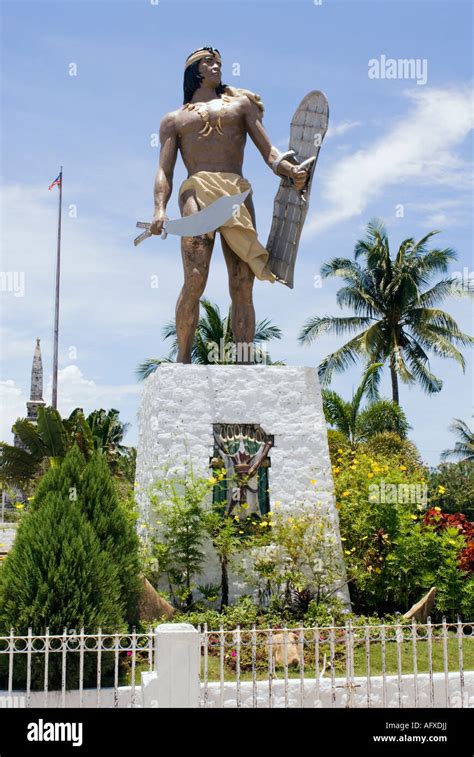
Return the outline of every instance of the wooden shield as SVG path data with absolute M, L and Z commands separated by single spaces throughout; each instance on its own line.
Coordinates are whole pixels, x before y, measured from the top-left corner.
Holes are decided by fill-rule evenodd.
M 298 107 L 291 122 L 289 149 L 294 151 L 298 164 L 313 156 L 316 158 L 312 165 L 307 185 L 303 193 L 295 188 L 288 178 L 282 178 L 274 203 L 273 220 L 266 247 L 269 253 L 269 267 L 272 272 L 286 283 L 289 288 L 294 288 L 294 270 L 301 233 L 308 209 L 312 180 L 321 144 L 327 130 L 329 114 L 328 102 L 325 93 L 318 91 L 312 91 L 305 96 Z

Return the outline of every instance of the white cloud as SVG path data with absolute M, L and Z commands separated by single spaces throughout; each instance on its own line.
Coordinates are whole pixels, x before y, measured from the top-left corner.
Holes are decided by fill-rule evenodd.
M 26 413 L 26 405 L 25 407 L 26 398 L 22 393 L 22 389 L 12 380 L 0 381 L 0 439 L 12 443 L 11 427 L 18 417 L 24 417 Z
M 35 344 L 35 340 L 30 335 L 26 335 L 23 331 L 3 326 L 0 329 L 0 340 L 3 368 L 7 365 L 5 364 L 17 359 L 24 360 L 32 360 Z
M 153 239 L 135 249 L 132 238 L 136 235 L 133 219 L 124 217 L 114 226 L 112 220 L 100 210 L 94 215 L 83 208 L 81 201 L 74 196 L 65 203 L 63 213 L 61 280 L 61 320 L 63 328 L 69 321 L 97 329 L 97 323 L 103 329 L 138 330 L 153 319 L 158 322 L 157 309 L 163 319 L 174 309 L 176 283 L 182 277 L 180 256 L 176 254 L 180 241 Z M 1 189 L 2 218 L 1 241 L 4 252 L 2 270 L 25 272 L 25 296 L 17 297 L 9 293 L 9 306 L 4 320 L 16 326 L 33 322 L 38 325 L 38 336 L 50 331 L 53 318 L 57 209 L 55 199 L 42 186 L 8 185 Z M 77 218 L 70 218 L 67 212 L 68 202 L 77 202 Z M 159 289 L 153 287 L 151 276 L 159 276 Z M 28 208 L 28 222 L 25 224 L 25 208 Z
M 354 128 L 361 126 L 361 122 L 357 121 L 343 121 L 334 125 L 330 124 L 327 131 L 326 138 L 336 137 L 341 135 Z
M 100 384 L 85 377 L 77 365 L 69 365 L 58 372 L 58 409 L 62 416 L 66 417 L 77 407 L 82 407 L 86 415 L 94 409 L 103 408 L 108 409 L 115 407 L 119 409 L 129 399 L 134 398 L 141 393 L 142 387 L 137 384 L 114 385 Z M 11 427 L 18 417 L 25 417 L 27 397 L 21 388 L 12 380 L 0 381 L 0 402 L 2 410 L 0 422 L 0 439 L 12 443 Z M 43 396 L 48 399 L 51 395 L 51 382 L 47 383 Z
M 438 228 L 442 226 L 448 226 L 449 222 L 448 216 L 444 213 L 436 213 L 426 217 L 425 220 L 426 225 L 434 228 Z
M 82 407 L 86 414 L 101 407 L 108 409 L 119 406 L 129 397 L 141 394 L 141 388 L 138 384 L 122 385 L 114 385 L 100 384 L 85 377 L 77 365 L 69 365 L 58 372 L 58 408 L 62 416 L 67 416 L 77 407 Z M 46 396 L 50 396 L 51 390 L 50 381 L 46 388 Z
M 339 160 L 322 178 L 321 195 L 327 199 L 328 205 L 308 219 L 304 232 L 305 236 L 311 236 L 342 221 L 361 215 L 370 203 L 378 197 L 387 187 L 406 182 L 442 185 L 469 190 L 470 178 L 468 167 L 453 151 L 459 146 L 473 127 L 472 96 L 468 87 L 444 89 L 424 89 L 408 90 L 405 94 L 411 102 L 410 110 L 400 118 L 384 136 L 369 146 Z
M 425 203 L 405 203 L 405 210 L 417 212 L 421 214 L 422 223 L 433 228 L 443 228 L 466 224 L 472 219 L 471 201 L 468 195 L 464 198 L 458 199 L 446 199 Z

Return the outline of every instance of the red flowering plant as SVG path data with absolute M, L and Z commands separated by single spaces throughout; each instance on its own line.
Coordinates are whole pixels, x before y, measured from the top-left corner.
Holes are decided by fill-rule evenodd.
M 440 531 L 449 528 L 456 528 L 460 534 L 464 536 L 465 540 L 465 548 L 460 552 L 459 559 L 460 569 L 469 574 L 474 573 L 474 522 L 469 520 L 463 513 L 450 513 L 442 512 L 440 507 L 432 507 L 425 513 L 423 521 L 425 525 L 430 527 L 435 531 Z

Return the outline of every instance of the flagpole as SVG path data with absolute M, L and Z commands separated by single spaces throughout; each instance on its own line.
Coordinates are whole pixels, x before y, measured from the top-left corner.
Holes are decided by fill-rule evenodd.
M 59 328 L 59 304 L 60 282 L 60 262 L 61 240 L 61 225 L 62 203 L 62 165 L 60 169 L 58 219 L 57 247 L 56 268 L 55 303 L 54 330 L 53 360 L 52 395 L 52 407 L 57 409 L 57 391 L 58 369 L 58 350 Z

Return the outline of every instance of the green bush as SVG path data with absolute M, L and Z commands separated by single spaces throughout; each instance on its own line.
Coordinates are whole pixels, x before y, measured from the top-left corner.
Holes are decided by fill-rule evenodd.
M 115 566 L 101 547 L 99 540 L 77 501 L 65 499 L 63 495 L 51 492 L 44 497 L 41 508 L 26 514 L 20 523 L 14 544 L 0 571 L 0 629 L 4 635 L 13 628 L 18 635 L 26 634 L 30 626 L 34 635 L 43 634 L 47 626 L 52 634 L 63 634 L 64 628 L 94 632 L 100 627 L 111 631 L 121 627 L 123 609 L 120 599 L 120 586 Z M 53 653 L 49 660 L 49 684 L 52 689 L 60 686 L 61 653 Z M 44 673 L 44 655 L 34 654 L 32 658 L 32 684 L 42 686 Z M 67 655 L 67 682 L 77 685 L 79 656 L 76 652 Z M 15 682 L 24 685 L 26 670 L 26 655 L 19 655 L 15 667 Z M 94 655 L 86 655 L 84 671 L 86 682 L 92 676 L 95 668 Z M 0 655 L 0 677 L 6 674 L 8 655 Z
M 380 399 L 367 405 L 359 414 L 357 420 L 357 434 L 360 439 L 369 439 L 384 433 L 392 433 L 399 438 L 405 439 L 410 426 L 402 408 L 391 400 L 384 399 Z
M 464 514 L 470 521 L 474 520 L 474 463 L 467 461 L 463 461 L 456 463 L 444 463 L 429 472 L 429 483 L 430 503 L 441 507 L 444 512 L 452 513 L 459 512 Z
M 310 604 L 304 618 L 304 625 L 309 627 L 317 625 L 322 626 L 329 626 L 333 624 L 342 626 L 351 614 L 347 612 L 342 602 L 336 598 L 332 598 L 331 602 L 324 604 L 317 603 L 313 600 Z
M 78 498 L 78 493 L 80 489 L 82 476 L 86 462 L 84 457 L 77 445 L 74 445 L 71 450 L 67 453 L 62 461 L 56 460 L 43 476 L 39 482 L 28 509 L 34 511 L 40 508 L 46 497 L 52 492 L 56 493 L 65 500 L 73 500 Z
M 345 580 L 340 560 L 339 546 L 333 534 L 332 524 L 326 514 L 321 502 L 317 500 L 311 506 L 307 504 L 298 512 L 287 514 L 279 510 L 275 502 L 275 510 L 268 513 L 266 517 L 261 519 L 259 531 L 249 543 L 246 557 L 234 566 L 235 571 L 244 578 L 246 585 L 255 589 L 260 607 L 273 607 L 279 612 L 287 612 L 290 617 L 302 618 L 312 600 L 325 605 L 331 602 L 336 586 L 342 586 Z
M 375 614 L 357 616 L 346 609 L 341 600 L 334 598 L 329 602 L 323 604 L 312 601 L 304 615 L 297 617 L 286 608 L 281 606 L 277 603 L 272 603 L 268 608 L 262 609 L 257 607 L 252 597 L 248 595 L 244 595 L 228 606 L 221 612 L 203 608 L 190 611 L 177 613 L 171 620 L 163 619 L 157 619 L 156 624 L 172 622 L 177 623 L 189 623 L 197 627 L 206 625 L 209 631 L 218 631 L 221 626 L 225 630 L 232 630 L 238 627 L 249 630 L 254 626 L 259 629 L 270 628 L 293 628 L 302 627 L 311 628 L 315 626 L 326 627 L 331 625 L 342 626 L 349 620 L 355 625 L 377 625 L 384 621 L 389 624 L 399 622 L 403 624 L 412 621 L 406 621 L 398 615 L 388 613 L 380 617 Z M 142 623 L 138 629 L 142 632 L 148 632 L 148 624 Z
M 204 518 L 205 502 L 211 491 L 209 479 L 189 475 L 158 479 L 154 483 L 151 498 L 151 506 L 158 519 L 151 535 L 151 547 L 150 564 L 154 566 L 155 582 L 166 577 L 171 601 L 179 609 L 191 609 L 194 603 L 193 591 L 197 588 L 198 579 L 206 557 L 203 546 L 206 536 Z
M 438 554 L 433 558 L 432 574 L 432 584 L 437 586 L 436 607 L 438 611 L 455 620 L 458 613 L 468 620 L 474 619 L 474 576 L 468 577 L 459 567 L 459 552 L 465 547 L 465 540 L 456 527 L 449 527 L 436 534 L 438 538 Z M 429 581 L 431 576 L 427 576 Z
M 125 609 L 125 618 L 130 625 L 138 621 L 138 601 L 140 589 L 139 576 L 139 540 L 132 520 L 120 503 L 115 486 L 105 455 L 99 451 L 93 452 L 88 463 L 75 444 L 61 464 L 51 468 L 40 481 L 31 507 L 32 511 L 41 510 L 46 497 L 52 492 L 57 492 L 63 499 L 76 500 L 95 531 L 102 549 L 106 551 L 109 561 L 115 566 L 121 587 L 120 599 Z
M 119 501 L 112 476 L 105 457 L 101 452 L 96 452 L 86 466 L 81 480 L 80 497 L 83 509 L 109 559 L 116 567 L 121 587 L 121 600 L 124 604 L 126 621 L 132 625 L 138 621 L 138 602 L 141 589 L 139 576 L 140 572 L 139 555 L 139 540 L 134 524 Z
M 334 463 L 336 459 L 340 453 L 339 450 L 346 451 L 350 450 L 350 445 L 348 439 L 345 434 L 340 431 L 332 429 L 328 429 L 327 433 L 330 459 Z
M 34 633 L 40 633 L 47 627 L 61 633 L 64 628 L 87 628 L 94 632 L 99 626 L 114 627 L 122 621 L 119 585 L 116 568 L 102 551 L 100 542 L 77 502 L 65 500 L 60 494 L 51 493 L 45 497 L 41 510 L 26 514 L 19 525 L 14 545 L 5 560 L 0 575 L 0 622 L 3 629 L 13 628 L 23 631 L 31 627 Z
M 63 634 L 64 628 L 95 633 L 100 626 L 104 632 L 124 629 L 124 613 L 129 620 L 135 609 L 138 596 L 138 541 L 131 521 L 121 509 L 108 468 L 100 452 L 96 453 L 88 464 L 77 447 L 73 447 L 61 463 L 49 469 L 39 484 L 34 500 L 20 523 L 14 545 L 7 557 L 0 572 L 0 628 L 6 633 L 13 627 L 20 636 L 31 626 L 33 634 L 42 634 L 47 626 L 52 635 Z M 61 653 L 51 653 L 49 661 L 49 684 L 51 688 L 59 687 L 61 680 Z M 77 686 L 79 654 L 72 651 L 66 658 L 67 685 Z M 42 687 L 44 674 L 44 656 L 36 653 L 32 658 L 32 685 Z M 97 655 L 86 653 L 84 657 L 84 682 L 94 683 L 96 674 Z M 14 677 L 18 685 L 24 684 L 26 656 L 19 655 L 15 664 Z M 102 657 L 102 670 L 105 675 L 113 663 L 112 654 L 104 653 Z M 3 675 L 8 656 L 2 655 Z
M 413 472 L 423 468 L 423 465 L 419 451 L 414 443 L 406 439 L 401 438 L 396 432 L 386 431 L 375 435 L 365 441 L 358 447 L 357 452 L 378 458 L 380 461 L 389 460 L 394 464 L 405 465 L 409 471 Z
M 392 458 L 386 457 L 383 463 L 379 459 L 360 452 L 341 452 L 333 468 L 337 505 L 339 511 L 341 535 L 348 574 L 351 578 L 351 597 L 354 609 L 359 613 L 392 613 L 396 611 L 404 612 L 434 585 L 438 588 L 435 609 L 436 614 L 445 613 L 454 619 L 458 612 L 471 619 L 473 610 L 472 605 L 473 577 L 460 568 L 460 556 L 466 545 L 465 537 L 456 529 L 437 530 L 422 520 L 427 507 L 427 481 L 423 469 L 411 469 L 396 456 Z

